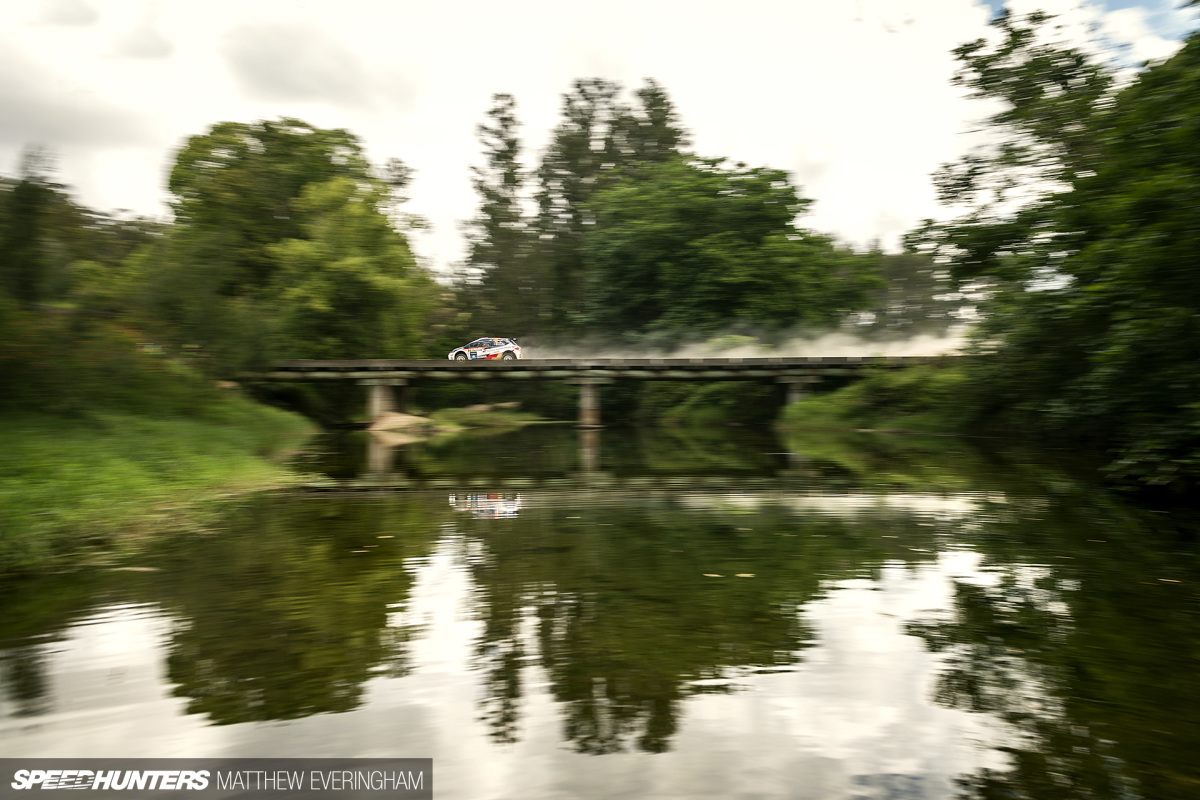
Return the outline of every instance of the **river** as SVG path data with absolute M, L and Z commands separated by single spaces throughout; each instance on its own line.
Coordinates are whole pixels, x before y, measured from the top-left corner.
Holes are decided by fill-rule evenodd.
M 1084 798 L 1184 798 L 1200 796 L 1200 576 L 1196 544 L 1161 514 L 1131 510 L 1086 479 L 1039 458 L 947 439 L 805 433 L 576 431 L 561 425 L 387 448 L 359 434 L 321 439 L 301 467 L 325 475 L 314 490 L 267 494 L 244 501 L 209 532 L 167 537 L 127 564 L 25 584 L 0 600 L 0 754 L 6 757 L 432 757 L 437 798 Z

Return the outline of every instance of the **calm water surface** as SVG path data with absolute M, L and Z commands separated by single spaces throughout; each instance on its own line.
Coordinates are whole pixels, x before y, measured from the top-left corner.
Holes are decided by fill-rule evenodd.
M 505 434 L 391 448 L 358 435 L 323 441 L 305 468 L 326 474 L 322 490 L 256 497 L 209 534 L 173 538 L 118 569 L 30 584 L 0 600 L 0 756 L 228 756 L 433 757 L 438 798 L 958 798 L 1200 798 L 1200 599 L 1195 545 L 1162 515 L 1131 512 L 1087 482 L 1028 458 L 987 454 L 961 443 L 877 436 L 590 433 L 543 426 Z

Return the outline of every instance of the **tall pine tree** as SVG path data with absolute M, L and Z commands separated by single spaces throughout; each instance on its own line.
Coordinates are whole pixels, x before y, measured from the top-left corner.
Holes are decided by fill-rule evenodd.
M 522 208 L 525 175 L 521 165 L 515 99 L 509 94 L 495 94 L 485 122 L 475 128 L 484 149 L 486 163 L 484 167 L 472 167 L 472 184 L 480 199 L 479 213 L 467 225 L 469 248 L 464 292 L 471 304 L 473 322 L 482 329 L 509 336 L 536 332 L 539 327 L 539 310 L 546 307 L 547 288 L 539 273 L 534 246 L 534 233 Z
M 638 93 L 637 108 L 626 107 L 619 99 L 621 85 L 596 78 L 577 80 L 563 99 L 563 119 L 554 132 L 538 173 L 538 219 L 539 251 L 553 303 L 545 312 L 551 332 L 562 334 L 582 331 L 588 302 L 588 275 L 583 250 L 585 231 L 596 222 L 588 206 L 598 190 L 613 185 L 623 175 L 678 156 L 680 148 L 686 145 L 686 133 L 679 125 L 675 109 L 662 87 L 650 79 Z

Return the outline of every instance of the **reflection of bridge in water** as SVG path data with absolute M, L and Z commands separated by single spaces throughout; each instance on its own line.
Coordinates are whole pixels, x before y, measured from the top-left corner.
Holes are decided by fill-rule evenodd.
M 365 360 L 299 360 L 280 362 L 265 372 L 243 375 L 240 379 L 251 382 L 302 382 L 353 381 L 368 388 L 368 415 L 373 419 L 404 407 L 403 388 L 421 381 L 560 380 L 579 386 L 579 426 L 600 427 L 599 387 L 620 380 L 724 381 L 743 380 L 775 382 L 786 388 L 786 403 L 800 399 L 806 387 L 828 376 L 857 376 L 863 368 L 896 368 L 935 361 L 935 357 L 822 357 L 712 358 L 533 359 L 501 361 Z
M 676 471 L 659 473 L 645 470 L 599 470 L 601 430 L 581 429 L 576 432 L 578 439 L 578 469 L 568 472 L 546 472 L 538 474 L 509 474 L 502 471 L 430 475 L 410 474 L 394 462 L 407 445 L 389 445 L 374 436 L 368 438 L 368 472 L 355 478 L 340 480 L 330 478 L 309 482 L 302 489 L 322 495 L 364 495 L 414 491 L 446 491 L 452 506 L 478 517 L 501 518 L 517 516 L 523 503 L 543 491 L 569 490 L 577 500 L 601 499 L 613 492 L 668 495 L 689 508 L 703 508 L 717 501 L 724 507 L 740 506 L 749 511 L 766 502 L 785 505 L 794 510 L 838 516 L 887 513 L 957 518 L 978 512 L 981 506 L 991 503 L 1008 504 L 1010 495 L 1003 491 L 900 491 L 884 484 L 854 485 L 830 480 L 800 453 L 780 452 L 780 467 L 773 471 L 682 474 Z
M 660 473 L 644 469 L 602 470 L 601 465 L 602 430 L 582 428 L 575 431 L 577 444 L 574 469 L 513 473 L 495 465 L 481 463 L 477 471 L 470 473 L 421 473 L 404 463 L 406 444 L 393 445 L 377 435 L 367 435 L 365 473 L 348 479 L 324 478 L 304 484 L 308 490 L 329 492 L 398 491 L 413 489 L 444 489 L 456 491 L 517 491 L 535 488 L 615 488 L 638 489 L 700 487 L 738 487 L 766 489 L 778 486 L 792 486 L 812 478 L 800 453 L 778 452 L 780 468 L 741 473 L 698 471 L 694 474 Z

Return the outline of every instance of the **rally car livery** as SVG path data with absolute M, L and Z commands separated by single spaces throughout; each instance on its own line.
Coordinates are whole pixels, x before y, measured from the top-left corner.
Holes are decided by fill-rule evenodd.
M 505 338 L 481 338 L 448 353 L 448 359 L 460 361 L 478 359 L 492 359 L 509 360 L 521 358 L 521 349 L 514 340 Z

